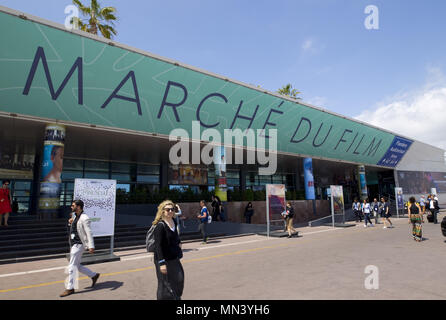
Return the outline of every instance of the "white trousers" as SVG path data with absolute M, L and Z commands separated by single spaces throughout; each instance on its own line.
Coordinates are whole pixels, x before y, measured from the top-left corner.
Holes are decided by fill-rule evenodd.
M 81 260 L 83 252 L 84 252 L 84 248 L 82 244 L 75 244 L 71 247 L 70 256 L 70 261 L 67 269 L 68 277 L 65 283 L 66 289 L 69 290 L 74 289 L 78 289 L 78 276 L 79 272 L 80 272 L 91 278 L 97 274 L 81 264 Z

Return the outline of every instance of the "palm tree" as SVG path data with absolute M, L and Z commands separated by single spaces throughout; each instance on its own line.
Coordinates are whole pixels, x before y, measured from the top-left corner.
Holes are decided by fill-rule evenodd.
M 76 25 L 77 25 L 80 30 L 88 32 L 97 35 L 99 31 L 104 38 L 110 39 L 117 34 L 116 30 L 114 28 L 114 21 L 118 20 L 115 14 L 117 10 L 113 7 L 105 7 L 101 8 L 97 0 L 91 0 L 90 7 L 86 7 L 80 0 L 73 0 L 73 4 L 77 6 L 79 10 L 83 15 L 87 17 L 84 21 L 79 18 L 73 18 L 71 22 Z
M 282 95 L 288 96 L 295 99 L 302 99 L 296 95 L 302 93 L 294 89 L 293 89 L 291 84 L 288 84 L 283 86 L 276 92 Z

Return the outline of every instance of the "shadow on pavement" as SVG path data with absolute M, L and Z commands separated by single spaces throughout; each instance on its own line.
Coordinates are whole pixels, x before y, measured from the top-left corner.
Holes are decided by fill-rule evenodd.
M 109 289 L 112 291 L 113 291 L 123 286 L 123 282 L 113 281 L 107 281 L 105 282 L 98 282 L 95 286 L 94 288 L 87 287 L 86 290 L 85 290 L 80 293 L 84 292 L 88 292 L 100 290 Z

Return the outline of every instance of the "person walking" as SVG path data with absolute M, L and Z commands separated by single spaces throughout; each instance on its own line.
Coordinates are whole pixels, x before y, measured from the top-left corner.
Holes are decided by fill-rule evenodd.
M 422 241 L 422 219 L 421 210 L 420 205 L 415 202 L 415 198 L 414 197 L 410 197 L 409 201 L 410 205 L 408 207 L 409 223 L 412 224 L 412 235 L 415 241 L 420 242 Z
M 10 190 L 9 191 L 10 180 L 4 180 L 1 188 L 0 189 L 0 225 L 2 225 L 2 221 L 4 220 L 4 226 L 9 226 L 8 223 L 9 216 L 12 211 L 11 202 L 12 204 L 12 198 Z
M 359 219 L 359 222 L 362 222 L 361 211 L 361 203 L 357 200 L 359 199 L 355 198 L 353 203 L 352 208 L 355 216 L 355 220 L 357 223 Z
M 180 235 L 181 230 L 180 229 L 181 224 L 182 212 L 180 206 L 177 204 L 175 204 L 174 208 L 175 214 L 176 226 L 178 234 Z
M 290 238 L 292 237 L 292 233 L 295 233 L 296 231 L 293 226 L 294 210 L 290 202 L 287 202 L 286 207 L 286 223 L 287 229 L 286 227 L 288 234 L 288 238 Z
M 200 203 L 201 208 L 200 215 L 197 216 L 198 219 L 200 219 L 199 230 L 201 232 L 203 239 L 203 240 L 202 244 L 206 244 L 208 240 L 207 231 L 207 227 L 209 215 L 208 208 L 207 210 L 206 204 L 204 200 L 201 200 Z
M 155 225 L 154 236 L 154 261 L 158 283 L 157 290 L 157 300 L 180 300 L 184 289 L 184 270 L 180 261 L 183 256 L 180 237 L 176 229 L 177 226 L 174 218 L 175 210 L 175 206 L 173 202 L 169 200 L 164 200 L 158 207 L 156 216 L 151 225 Z
M 391 215 L 389 205 L 386 199 L 387 198 L 382 197 L 381 199 L 380 212 L 381 217 L 384 219 L 384 225 L 383 229 L 389 228 L 393 228 L 394 227 L 390 219 Z M 387 226 L 386 225 L 386 221 L 391 225 Z
M 364 199 L 363 202 L 361 209 L 364 216 L 364 219 L 365 223 L 364 227 L 368 227 L 368 223 L 367 225 L 368 221 L 373 228 L 373 226 L 371 219 L 370 221 L 371 206 L 369 202 L 369 201 L 368 197 L 367 199 Z
M 376 226 L 378 223 L 379 225 L 379 210 L 380 204 L 377 200 L 377 198 L 374 198 L 374 200 L 372 204 L 371 205 Z
M 438 224 L 437 218 L 437 214 L 439 211 L 438 201 L 436 199 L 435 201 L 434 195 L 431 195 L 431 197 L 429 203 L 429 209 L 433 217 L 433 222 L 434 224 Z
M 220 216 L 221 219 L 221 202 L 219 198 L 217 196 L 213 195 L 212 196 L 212 201 L 211 205 L 213 210 L 212 216 L 212 220 L 215 221 L 219 221 L 218 217 Z
M 70 218 L 68 222 L 70 226 L 70 234 L 69 241 L 71 249 L 70 252 L 70 261 L 67 269 L 68 273 L 68 277 L 65 283 L 66 290 L 59 297 L 65 297 L 75 293 L 75 289 L 77 289 L 77 280 L 79 271 L 91 278 L 92 282 L 91 288 L 95 286 L 100 274 L 92 271 L 81 264 L 81 260 L 84 250 L 88 250 L 89 253 L 93 254 L 95 250 L 94 241 L 90 227 L 90 220 L 83 210 L 84 208 L 84 204 L 82 200 L 76 200 L 72 202 L 71 209 L 75 214 L 75 216 Z
M 251 219 L 254 213 L 254 210 L 251 202 L 248 202 L 247 206 L 246 206 L 244 214 L 245 218 L 247 224 L 251 224 Z

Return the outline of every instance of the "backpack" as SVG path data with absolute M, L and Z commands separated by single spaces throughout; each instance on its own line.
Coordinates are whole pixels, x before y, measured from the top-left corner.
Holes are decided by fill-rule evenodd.
M 208 223 L 209 225 L 212 221 L 212 216 L 208 213 L 210 212 L 207 212 L 208 218 L 207 224 Z
M 148 231 L 146 235 L 146 248 L 147 252 L 154 252 L 155 250 L 155 243 L 154 232 L 157 225 L 152 225 Z M 158 222 L 161 223 L 162 223 L 162 221 Z

